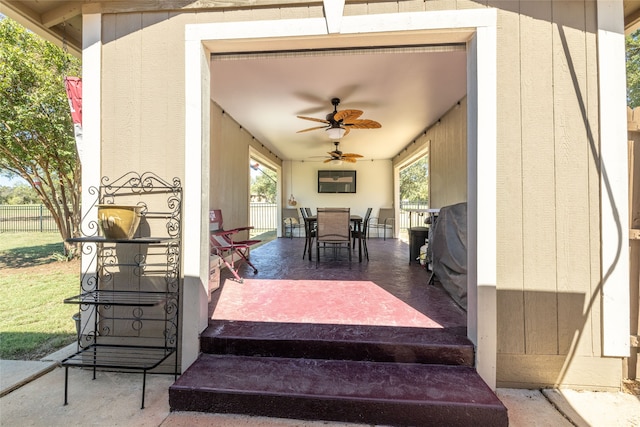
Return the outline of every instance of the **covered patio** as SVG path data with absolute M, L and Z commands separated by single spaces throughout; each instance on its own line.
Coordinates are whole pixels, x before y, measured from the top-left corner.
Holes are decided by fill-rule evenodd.
M 400 239 L 368 239 L 369 261 L 358 262 L 357 253 L 350 263 L 346 255 L 336 259 L 328 257 L 317 263 L 303 256 L 304 238 L 277 238 L 251 251 L 251 261 L 259 273 L 245 264 L 239 267 L 240 283 L 227 268 L 221 271 L 221 287 L 213 291 L 209 309 L 208 326 L 200 337 L 200 353 L 197 359 L 170 388 L 169 400 L 172 411 L 225 412 L 287 418 L 397 425 L 423 425 L 446 422 L 450 425 L 467 425 L 471 419 L 483 425 L 507 425 L 506 409 L 474 369 L 475 349 L 467 337 L 467 315 L 437 282 L 430 283 L 430 274 L 417 262 L 409 263 L 409 245 Z
M 239 275 L 245 279 L 243 284 L 232 281 L 232 274 L 224 268 L 221 273 L 221 288 L 212 293 L 212 300 L 209 306 L 209 319 L 221 320 L 299 323 L 395 326 L 429 328 L 446 328 L 466 336 L 466 312 L 460 308 L 438 283 L 428 284 L 430 273 L 416 262 L 409 263 L 409 244 L 399 239 L 369 239 L 367 244 L 369 249 L 370 261 L 357 262 L 357 254 L 350 266 L 346 256 L 337 260 L 326 259 L 320 262 L 316 269 L 316 263 L 302 258 L 304 238 L 277 238 L 251 251 L 251 262 L 259 269 L 256 275 L 246 264 L 239 267 Z

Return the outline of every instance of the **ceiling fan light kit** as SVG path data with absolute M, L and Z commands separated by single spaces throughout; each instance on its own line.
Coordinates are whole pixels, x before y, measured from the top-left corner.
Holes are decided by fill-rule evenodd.
M 323 125 L 305 129 L 296 132 L 301 133 L 321 129 L 325 129 L 329 137 L 334 140 L 339 139 L 348 134 L 351 129 L 373 129 L 380 128 L 381 124 L 373 120 L 359 118 L 364 112 L 360 110 L 350 109 L 337 111 L 337 107 L 340 102 L 340 98 L 333 98 L 331 102 L 334 107 L 334 111 L 326 115 L 326 119 L 321 119 L 303 116 L 296 116 L 299 118 L 325 124 Z
M 335 140 L 340 139 L 344 136 L 346 131 L 344 128 L 338 127 L 331 127 L 326 129 L 327 134 L 330 139 Z
M 334 141 L 335 148 L 333 151 L 326 153 L 329 155 L 323 163 L 329 163 L 332 165 L 340 165 L 344 162 L 352 163 L 356 163 L 356 158 L 362 158 L 363 156 L 359 154 L 353 153 L 344 153 L 339 150 L 339 141 Z

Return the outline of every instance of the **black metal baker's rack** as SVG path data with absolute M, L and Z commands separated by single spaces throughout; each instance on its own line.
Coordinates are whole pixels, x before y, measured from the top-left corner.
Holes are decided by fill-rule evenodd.
M 114 180 L 103 176 L 99 187 L 91 187 L 88 194 L 96 196 L 92 204 L 136 205 L 141 207 L 141 220 L 135 235 L 132 239 L 109 239 L 101 235 L 96 209 L 88 209 L 82 222 L 83 235 L 67 240 L 81 245 L 83 257 L 83 268 L 79 294 L 65 299 L 65 303 L 78 305 L 81 318 L 76 352 L 62 361 L 65 371 L 64 405 L 68 404 L 68 367 L 92 368 L 94 380 L 99 369 L 126 372 L 142 372 L 143 379 L 141 408 L 144 404 L 147 372 L 151 370 L 178 375 L 179 314 L 181 287 L 181 256 L 182 188 L 178 177 L 169 182 L 150 172 L 129 172 Z

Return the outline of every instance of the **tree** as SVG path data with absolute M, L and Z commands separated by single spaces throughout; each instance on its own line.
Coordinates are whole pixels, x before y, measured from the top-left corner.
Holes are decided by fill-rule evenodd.
M 640 107 L 640 30 L 637 31 L 626 37 L 626 64 L 627 86 L 627 98 L 628 106 L 632 108 Z
M 40 200 L 52 214 L 63 240 L 78 235 L 80 220 L 80 164 L 76 148 L 69 106 L 63 80 L 66 75 L 80 75 L 80 61 L 56 46 L 28 31 L 7 17 L 0 19 L 0 173 L 18 175 L 25 179 L 37 193 Z M 66 256 L 73 254 L 74 245 L 65 243 Z
M 26 184 L 20 184 L 13 187 L 0 186 L 0 204 L 16 205 L 27 204 L 36 204 L 40 202 L 40 199 L 32 187 Z
M 404 169 L 400 172 L 400 200 L 405 201 L 422 201 L 428 203 L 429 187 L 428 157 L 426 156 Z
M 252 196 L 257 196 L 265 200 L 269 203 L 276 203 L 276 183 L 277 176 L 275 172 L 267 168 L 260 168 L 261 165 L 255 164 L 250 166 L 254 170 L 259 172 L 256 176 L 252 178 L 250 190 Z

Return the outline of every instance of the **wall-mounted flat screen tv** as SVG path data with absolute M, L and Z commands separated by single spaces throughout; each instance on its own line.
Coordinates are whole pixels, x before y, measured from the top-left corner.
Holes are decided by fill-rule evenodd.
M 356 193 L 356 171 L 352 170 L 318 170 L 318 193 Z

